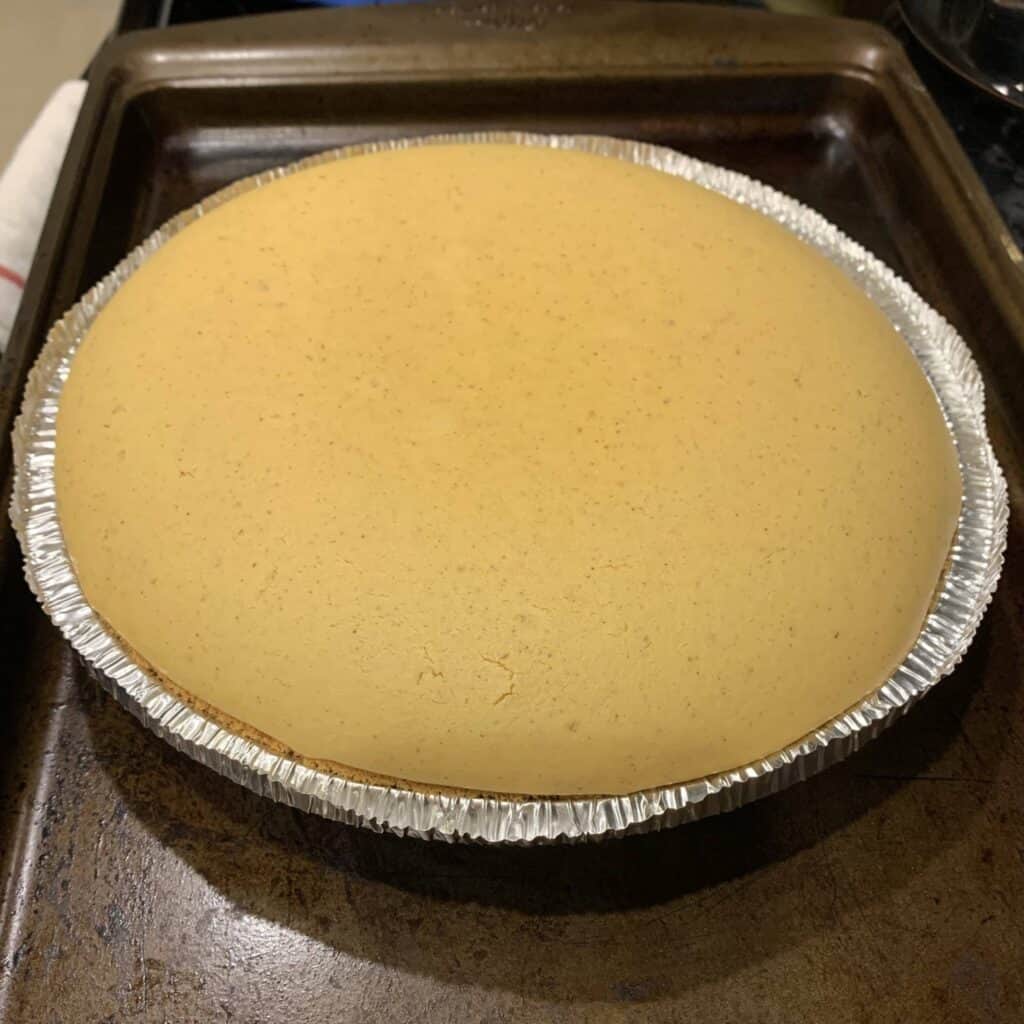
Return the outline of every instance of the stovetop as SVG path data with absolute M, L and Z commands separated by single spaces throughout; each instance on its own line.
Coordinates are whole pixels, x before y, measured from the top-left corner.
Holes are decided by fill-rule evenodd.
M 918 42 L 902 19 L 897 4 L 891 4 L 877 20 L 900 40 L 922 80 L 949 123 L 995 203 L 1018 245 L 1024 249 L 1024 112 L 991 96 L 969 83 L 935 57 Z M 124 0 L 118 26 L 118 32 L 201 21 L 323 6 L 358 6 L 367 0 L 322 0 L 318 2 L 290 2 L 286 0 Z M 744 6 L 761 6 L 760 0 L 745 0 Z
M 1024 248 L 1024 111 L 992 96 L 967 81 L 935 57 L 918 42 L 901 18 L 897 10 L 893 7 L 882 21 L 883 25 L 899 39 L 930 94 L 944 115 L 996 205 L 1019 247 Z

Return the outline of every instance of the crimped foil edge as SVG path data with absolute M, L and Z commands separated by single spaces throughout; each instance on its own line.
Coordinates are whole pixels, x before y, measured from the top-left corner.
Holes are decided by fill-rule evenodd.
M 28 380 L 21 413 L 13 431 L 15 476 L 10 515 L 24 553 L 26 580 L 50 617 L 108 692 L 152 730 L 184 753 L 261 795 L 350 824 L 428 839 L 524 844 L 588 839 L 656 830 L 728 810 L 791 785 L 844 758 L 884 729 L 961 661 L 994 594 L 1003 563 L 1009 512 L 1006 484 L 985 431 L 983 381 L 968 348 L 952 327 L 892 271 L 820 215 L 788 196 L 737 173 L 652 145 L 596 136 L 555 136 L 510 132 L 483 132 L 375 142 L 336 149 L 238 181 L 171 219 L 136 248 L 54 325 Z M 963 485 L 962 509 L 952 550 L 934 605 L 911 652 L 890 679 L 858 704 L 779 752 L 729 772 L 623 796 L 583 798 L 505 798 L 434 793 L 365 783 L 310 767 L 274 753 L 212 721 L 169 692 L 133 660 L 84 599 L 64 545 L 56 510 L 54 464 L 57 404 L 75 352 L 92 321 L 121 284 L 164 243 L 197 218 L 235 196 L 310 166 L 375 151 L 454 142 L 503 143 L 578 149 L 644 164 L 712 189 L 776 220 L 836 264 L 881 308 L 906 341 L 931 382 L 957 448 Z

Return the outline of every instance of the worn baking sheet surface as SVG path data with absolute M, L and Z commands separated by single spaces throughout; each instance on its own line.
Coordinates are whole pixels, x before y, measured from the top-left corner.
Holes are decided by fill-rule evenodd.
M 609 846 L 525 851 L 454 849 L 366 835 L 258 799 L 164 747 L 90 684 L 25 591 L 8 544 L 3 610 L 2 760 L 1 841 L 9 876 L 0 982 L 8 1021 L 79 1020 L 615 1019 L 631 1007 L 646 1020 L 856 1020 L 891 1009 L 892 1020 L 1012 1019 L 1024 996 L 1020 962 L 1024 832 L 1019 570 L 1013 534 L 1003 584 L 969 657 L 952 678 L 870 749 L 801 787 L 722 818 Z M 619 134 L 660 142 L 753 175 L 813 205 L 903 274 L 964 333 L 987 375 L 989 429 L 1015 496 L 1022 482 L 1016 436 L 1021 324 L 1013 267 L 988 208 L 966 202 L 977 184 L 930 120 L 899 59 L 876 34 L 814 22 L 776 28 L 773 20 L 709 12 L 644 12 L 636 6 L 592 47 L 585 44 L 606 15 L 563 15 L 533 38 L 517 75 L 510 57 L 527 36 L 420 11 L 396 36 L 451 33 L 456 42 L 388 47 L 385 15 L 319 20 L 289 49 L 285 21 L 233 47 L 228 26 L 199 43 L 139 42 L 112 56 L 107 84 L 92 97 L 9 359 L 3 385 L 11 393 L 50 321 L 162 219 L 232 179 L 335 144 L 424 131 L 509 127 Z M 505 71 L 480 69 L 491 51 Z M 558 75 L 537 74 L 544 60 L 559 65 Z

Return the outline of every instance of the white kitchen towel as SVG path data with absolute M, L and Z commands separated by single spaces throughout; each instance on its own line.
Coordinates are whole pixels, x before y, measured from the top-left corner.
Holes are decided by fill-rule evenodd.
M 33 259 L 56 182 L 86 89 L 85 81 L 75 80 L 63 84 L 56 90 L 16 149 L 12 158 L 0 175 L 0 355 L 4 351 L 21 300 L 24 283 Z

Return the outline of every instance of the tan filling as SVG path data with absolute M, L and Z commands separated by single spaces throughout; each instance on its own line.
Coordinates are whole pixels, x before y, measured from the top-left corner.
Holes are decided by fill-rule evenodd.
M 572 152 L 495 145 L 413 148 L 320 165 L 234 199 L 177 235 L 132 277 L 100 315 L 77 355 L 60 405 L 56 467 L 60 520 L 86 597 L 117 632 L 175 687 L 309 759 L 352 766 L 360 773 L 478 791 L 542 794 L 621 793 L 733 768 L 782 747 L 854 703 L 889 676 L 915 640 L 950 546 L 961 495 L 954 449 L 927 381 L 883 315 L 829 263 L 767 219 L 696 186 L 625 162 Z

